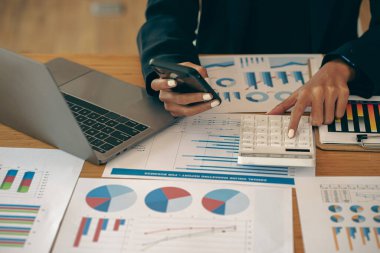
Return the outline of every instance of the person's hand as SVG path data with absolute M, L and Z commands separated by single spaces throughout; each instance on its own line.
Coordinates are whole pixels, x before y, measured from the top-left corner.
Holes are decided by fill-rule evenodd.
M 332 123 L 335 117 L 340 119 L 344 115 L 346 107 L 348 101 L 349 91 L 347 83 L 354 77 L 354 70 L 346 64 L 338 59 L 327 63 L 314 75 L 308 83 L 298 89 L 289 97 L 274 108 L 267 114 L 283 114 L 289 109 L 293 107 L 290 122 L 288 128 L 288 137 L 293 138 L 297 130 L 300 119 L 304 112 L 307 106 L 311 106 L 311 124 L 314 126 L 319 126 L 322 124 L 328 124 Z
M 203 112 L 219 105 L 219 100 L 213 100 L 212 94 L 199 92 L 200 93 L 180 93 L 174 92 L 170 90 L 178 85 L 174 79 L 166 79 L 160 78 L 158 79 L 154 79 L 151 84 L 152 89 L 159 92 L 159 98 L 164 104 L 165 109 L 171 113 L 174 117 L 187 116 L 191 116 Z M 179 64 L 193 68 L 199 72 L 207 81 L 208 77 L 206 69 L 198 65 L 188 62 L 184 62 Z

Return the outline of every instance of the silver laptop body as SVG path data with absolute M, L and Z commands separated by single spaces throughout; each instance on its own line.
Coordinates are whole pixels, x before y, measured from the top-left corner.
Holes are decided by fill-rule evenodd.
M 55 59 L 45 64 L 42 64 L 4 49 L 0 49 L 0 122 L 95 164 L 103 164 L 145 138 L 172 124 L 176 120 L 164 108 L 158 99 L 146 95 L 143 89 L 126 83 L 82 65 L 60 58 Z

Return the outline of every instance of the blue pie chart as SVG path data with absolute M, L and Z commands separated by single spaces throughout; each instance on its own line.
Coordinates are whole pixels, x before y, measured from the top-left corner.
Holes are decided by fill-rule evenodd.
M 103 212 L 114 212 L 123 210 L 128 208 L 132 206 L 135 202 L 137 198 L 135 191 L 128 187 L 121 185 L 105 185 L 96 188 L 92 190 L 87 194 L 86 198 L 86 202 L 89 206 L 98 211 Z
M 342 211 L 342 207 L 338 205 L 330 205 L 328 208 L 328 210 L 334 213 L 340 212 Z
M 361 223 L 365 221 L 366 220 L 364 216 L 360 215 L 354 215 L 352 218 L 353 221 L 357 223 Z
M 361 213 L 364 209 L 362 206 L 356 205 L 354 205 L 350 207 L 350 210 L 353 212 L 357 213 Z
M 380 206 L 379 205 L 375 205 L 371 207 L 371 210 L 376 213 L 379 213 L 380 211 Z
M 205 195 L 202 200 L 202 204 L 205 209 L 215 214 L 222 215 L 231 215 L 239 213 L 243 211 L 248 208 L 250 202 L 248 197 L 242 192 L 230 189 L 219 189 L 210 192 Z
M 339 223 L 344 221 L 344 217 L 338 214 L 334 214 L 336 215 L 332 215 L 330 218 L 330 220 L 336 223 Z
M 378 223 L 380 223 L 380 215 L 377 215 L 373 217 L 374 221 Z

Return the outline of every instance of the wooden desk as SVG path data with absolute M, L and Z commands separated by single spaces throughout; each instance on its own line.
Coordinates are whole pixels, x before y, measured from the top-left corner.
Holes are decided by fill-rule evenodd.
M 380 176 L 380 153 L 346 152 L 325 151 L 317 150 L 317 168 L 316 172 L 317 176 Z M 143 87 L 144 83 L 141 73 L 139 61 L 137 56 L 103 56 L 81 55 L 43 55 L 32 54 L 26 55 L 39 61 L 44 62 L 56 57 L 63 57 L 106 73 L 124 81 Z M 0 124 L 0 146 L 5 147 L 22 147 L 45 148 L 54 148 L 42 142 L 34 139 L 10 128 Z M 293 189 L 294 229 L 294 233 L 295 253 L 304 253 L 298 209 L 296 199 L 295 192 Z M 86 162 L 80 176 L 92 178 L 101 177 L 104 166 L 96 166 Z

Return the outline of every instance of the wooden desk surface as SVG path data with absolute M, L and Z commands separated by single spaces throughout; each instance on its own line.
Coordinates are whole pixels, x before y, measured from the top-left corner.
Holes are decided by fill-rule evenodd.
M 380 176 L 380 153 L 350 152 L 342 152 L 317 150 L 317 167 L 316 172 L 317 176 Z M 83 55 L 48 55 L 28 54 L 27 56 L 39 61 L 44 62 L 56 57 L 63 57 L 106 73 L 124 81 L 143 87 L 144 83 L 141 73 L 139 61 L 137 56 L 105 56 Z M 0 124 L 0 147 L 14 147 L 53 148 L 53 147 L 19 132 Z M 298 210 L 295 193 L 293 189 L 294 229 L 294 235 L 295 253 L 304 253 L 301 230 Z M 96 166 L 86 162 L 82 171 L 81 177 L 94 178 L 101 177 L 104 166 Z

